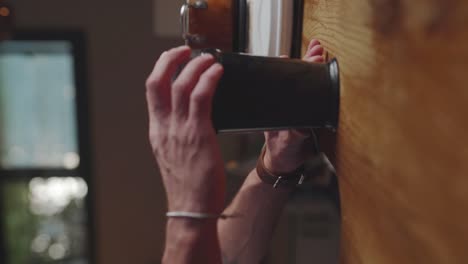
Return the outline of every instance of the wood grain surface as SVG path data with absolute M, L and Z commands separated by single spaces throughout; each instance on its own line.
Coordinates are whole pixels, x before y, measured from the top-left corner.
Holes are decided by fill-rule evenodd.
M 303 46 L 312 38 L 318 38 L 329 52 L 338 58 L 341 69 L 342 86 L 340 120 L 335 151 L 342 202 L 342 236 L 341 257 L 342 263 L 468 263 L 468 1 L 458 0 L 305 0 Z

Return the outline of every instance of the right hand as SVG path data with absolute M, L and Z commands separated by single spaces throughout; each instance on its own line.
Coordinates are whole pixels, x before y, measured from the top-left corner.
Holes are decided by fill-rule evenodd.
M 264 159 L 264 166 L 271 172 L 278 175 L 282 173 L 288 173 L 293 171 L 303 164 L 305 159 L 312 151 L 314 142 L 311 136 L 311 131 L 305 130 L 289 129 L 291 130 L 273 131 L 265 132 L 266 152 Z M 324 59 L 322 55 L 324 50 L 319 41 L 314 38 L 309 44 L 308 49 L 303 59 L 305 61 L 312 63 L 323 63 Z
M 225 181 L 224 169 L 221 154 L 211 119 L 211 111 L 212 99 L 219 80 L 223 73 L 223 67 L 210 55 L 199 56 L 188 63 L 174 82 L 172 79 L 179 67 L 190 60 L 191 51 L 189 47 L 182 46 L 163 53 L 157 62 L 153 71 L 148 78 L 146 84 L 146 93 L 149 115 L 149 137 L 154 155 L 159 165 L 168 200 L 168 211 L 183 211 L 218 214 L 224 209 Z

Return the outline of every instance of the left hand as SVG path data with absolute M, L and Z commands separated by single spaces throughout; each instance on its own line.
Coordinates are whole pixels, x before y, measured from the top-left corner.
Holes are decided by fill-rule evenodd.
M 163 53 L 147 81 L 147 97 L 150 125 L 149 136 L 154 155 L 159 165 L 162 178 L 166 191 L 169 211 L 183 211 L 218 214 L 224 209 L 225 180 L 224 169 L 221 154 L 211 119 L 211 102 L 218 83 L 223 73 L 223 68 L 212 55 L 199 56 L 189 62 L 191 51 L 189 47 L 182 46 Z M 178 68 L 188 61 L 188 63 L 176 79 L 172 80 Z
M 313 142 L 311 138 L 310 131 L 300 130 L 285 130 L 279 131 L 265 132 L 266 149 L 267 148 L 264 159 L 264 165 L 269 171 L 275 174 L 286 173 L 294 171 L 297 168 L 302 165 L 311 150 Z M 313 63 L 320 63 L 324 62 L 323 53 L 323 48 L 318 40 L 313 39 L 309 44 L 307 52 L 303 59 L 305 61 Z

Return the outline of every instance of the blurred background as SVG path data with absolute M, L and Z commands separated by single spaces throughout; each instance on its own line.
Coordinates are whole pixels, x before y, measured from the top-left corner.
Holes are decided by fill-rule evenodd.
M 179 8 L 183 1 L 163 0 L 143 0 L 130 2 L 121 0 L 84 1 L 64 1 L 52 0 L 32 1 L 20 0 L 10 1 L 0 0 L 0 89 L 0 263 L 12 264 L 47 263 L 159 263 L 163 249 L 166 205 L 163 189 L 147 138 L 147 121 L 144 82 L 160 53 L 167 49 L 182 44 L 179 27 Z M 337 263 L 339 232 L 339 207 L 336 196 L 337 188 L 332 178 L 313 183 L 299 191 L 288 204 L 272 243 L 271 252 L 263 263 L 308 263 L 312 259 L 322 263 Z M 243 179 L 254 166 L 263 142 L 263 134 L 245 134 L 241 135 L 221 135 L 220 139 L 228 173 L 229 199 L 235 194 Z

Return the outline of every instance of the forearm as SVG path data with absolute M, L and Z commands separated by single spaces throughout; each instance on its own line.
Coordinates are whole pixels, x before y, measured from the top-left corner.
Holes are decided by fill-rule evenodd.
M 255 169 L 248 176 L 240 190 L 232 202 L 225 211 L 225 215 L 234 215 L 235 217 L 218 221 L 218 229 L 222 254 L 224 263 L 259 263 L 261 259 L 265 256 L 276 224 L 281 214 L 289 195 L 289 191 L 282 189 L 274 189 L 271 185 L 263 183 L 258 176 Z
M 189 219 L 176 218 L 168 220 L 166 230 L 166 246 L 163 258 L 163 263 L 179 264 L 194 263 L 221 264 L 220 250 L 217 235 L 216 220 L 212 219 L 199 220 L 195 219 Z

